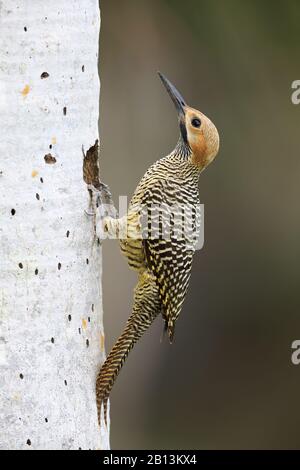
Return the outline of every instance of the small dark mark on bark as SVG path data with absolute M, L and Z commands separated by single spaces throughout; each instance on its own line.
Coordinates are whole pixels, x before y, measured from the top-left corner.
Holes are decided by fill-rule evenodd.
M 87 257 L 86 262 L 87 266 L 89 263 L 89 259 Z
M 49 77 L 49 73 L 47 72 L 43 72 L 40 77 L 42 79 L 48 78 Z
M 55 341 L 53 337 L 51 338 L 51 342 L 53 345 Z
M 23 269 L 23 264 L 22 263 L 18 263 L 20 264 L 18 265 L 20 269 Z
M 24 378 L 24 377 L 22 373 L 21 372 L 19 376 L 21 380 L 22 379 Z
M 69 229 L 66 233 L 67 239 L 69 237 L 70 233 Z
M 100 240 L 101 239 L 97 238 L 97 243 L 99 247 L 101 244 Z
M 66 387 L 67 385 L 67 380 L 64 380 L 64 383 Z
M 45 422 L 48 423 L 48 418 L 45 418 Z
M 60 264 L 62 263 L 58 263 L 58 270 L 60 270 L 62 265 Z
M 28 446 L 31 446 L 31 441 L 29 438 L 26 443 L 27 443 Z
M 50 144 L 49 147 L 49 149 L 52 149 L 52 144 Z
M 24 30 L 26 33 L 27 31 L 27 27 L 25 25 Z
M 40 200 L 40 197 L 38 193 L 36 193 L 36 199 L 39 200 Z
M 93 303 L 91 308 L 93 313 L 94 311 L 94 304 Z
M 15 209 L 11 209 L 11 213 L 13 217 L 14 216 L 16 212 L 16 210 Z
M 41 184 L 42 183 L 44 182 L 42 176 L 40 179 Z
M 85 70 L 85 66 L 83 64 L 82 66 L 82 72 L 86 71 Z
M 86 346 L 89 347 L 89 341 L 90 340 L 86 339 Z
M 68 318 L 68 320 L 71 321 L 72 319 L 71 315 L 69 313 Z
M 78 331 L 80 335 L 81 333 L 81 328 L 78 328 Z
M 35 271 L 35 275 L 38 275 L 38 269 L 36 267 Z
M 90 323 L 91 322 L 91 318 L 89 316 L 88 318 L 88 322 Z
M 48 164 L 55 164 L 56 162 L 56 158 L 54 157 L 49 153 L 45 155 L 44 158 L 45 162 Z
M 67 107 L 64 107 L 63 109 L 63 113 L 66 117 L 67 111 Z

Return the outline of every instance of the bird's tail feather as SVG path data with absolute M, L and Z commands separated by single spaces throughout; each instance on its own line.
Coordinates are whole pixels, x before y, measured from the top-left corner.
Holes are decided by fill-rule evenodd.
M 124 331 L 117 341 L 101 368 L 97 377 L 96 386 L 96 394 L 99 425 L 101 421 L 101 409 L 103 405 L 105 423 L 107 424 L 107 405 L 110 392 L 117 377 L 130 351 L 143 334 L 150 326 L 159 312 L 159 303 L 156 284 L 153 279 L 152 275 L 148 273 L 144 273 L 140 275 L 138 284 L 135 290 L 135 294 L 133 311 L 127 323 Z

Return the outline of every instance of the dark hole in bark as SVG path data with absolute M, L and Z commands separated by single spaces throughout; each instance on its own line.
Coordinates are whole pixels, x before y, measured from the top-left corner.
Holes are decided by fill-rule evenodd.
M 85 66 L 83 64 L 82 66 L 82 72 L 86 71 L 85 70 Z
M 71 321 L 72 319 L 71 315 L 69 313 L 68 318 L 68 320 Z
M 80 335 L 81 333 L 81 328 L 78 328 L 78 331 Z
M 53 345 L 55 341 L 53 337 L 51 338 L 51 342 Z
M 23 264 L 21 263 L 19 263 L 19 268 L 22 269 L 23 269 Z
M 48 423 L 48 418 L 45 418 L 45 422 Z
M 38 275 L 38 269 L 36 267 L 35 271 L 35 275 Z
M 21 380 L 22 379 L 24 378 L 24 377 L 22 373 L 21 372 L 19 376 Z
M 61 268 L 61 263 L 58 263 L 58 270 L 62 269 Z
M 40 77 L 42 79 L 48 78 L 49 77 L 49 73 L 47 72 L 43 72 Z
M 67 385 L 67 380 L 64 380 L 64 383 L 66 387 Z
M 88 321 L 90 324 L 91 319 L 92 318 L 88 317 Z
M 86 262 L 87 266 L 89 263 L 89 259 L 87 257 Z
M 67 111 L 67 107 L 64 107 L 63 109 L 63 113 L 66 117 Z
M 40 200 L 40 197 L 38 193 L 36 193 L 36 199 L 39 200 Z
M 40 179 L 41 184 L 42 183 L 44 182 L 42 176 Z
M 11 214 L 14 216 L 16 212 L 16 210 L 15 209 L 11 209 Z
M 94 313 L 94 305 L 93 303 L 91 308 Z
M 89 341 L 90 340 L 86 339 L 86 346 L 89 347 Z
M 83 150 L 83 179 L 85 183 L 89 185 L 93 185 L 96 189 L 100 189 L 100 185 L 99 162 L 99 147 L 98 140 L 96 140 L 94 145 L 89 148 L 85 154 Z
M 28 27 L 24 26 L 24 31 L 27 32 L 27 28 Z
M 69 229 L 66 233 L 67 239 L 69 237 L 70 233 Z

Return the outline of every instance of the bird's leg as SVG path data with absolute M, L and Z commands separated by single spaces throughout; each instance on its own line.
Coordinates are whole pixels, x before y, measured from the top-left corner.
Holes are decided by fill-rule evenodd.
M 100 241 L 107 238 L 118 238 L 119 229 L 120 221 L 118 218 L 118 212 L 114 204 L 111 192 L 109 186 L 100 181 L 99 185 L 99 189 L 95 189 L 92 185 L 92 187 L 88 186 L 88 189 L 92 191 L 93 195 L 95 195 L 95 202 L 94 207 L 96 207 L 97 213 L 99 217 L 98 222 L 95 221 L 95 224 Z M 95 211 L 92 213 L 86 213 L 89 215 L 93 215 L 96 217 Z
M 99 184 L 99 190 L 92 185 L 88 185 L 88 190 L 90 194 L 91 198 L 89 210 L 85 211 L 86 215 L 94 217 L 95 225 L 100 240 L 108 238 L 114 239 L 119 238 L 126 238 L 128 221 L 126 215 L 120 218 L 117 210 L 114 204 L 111 192 L 109 186 L 101 182 Z M 96 221 L 96 211 L 99 218 L 99 222 Z M 91 206 L 93 210 L 90 210 Z
M 100 225 L 103 232 L 109 232 L 108 228 L 107 221 L 112 220 L 116 221 L 118 217 L 118 212 L 114 204 L 111 192 L 109 186 L 101 182 L 100 185 L 100 197 L 99 201 L 100 203 L 99 207 L 100 221 Z M 103 236 L 99 238 L 107 238 Z
M 117 211 L 114 204 L 109 186 L 101 182 L 99 184 L 99 189 L 94 186 L 95 185 L 90 184 L 86 185 L 90 196 L 89 207 L 85 212 L 88 216 L 95 216 L 96 209 L 100 208 L 105 206 L 104 215 L 109 215 L 115 218 L 117 217 Z
M 110 188 L 109 187 L 109 186 L 101 182 L 100 183 L 100 190 L 101 204 L 104 205 L 104 204 L 113 208 L 115 212 L 116 211 L 113 200 Z
M 96 202 L 99 196 L 98 196 L 96 188 L 92 185 L 90 183 L 87 187 L 89 195 L 89 204 L 88 209 L 87 209 L 84 211 L 87 216 L 93 217 L 95 216 L 95 212 L 94 207 L 98 203 Z

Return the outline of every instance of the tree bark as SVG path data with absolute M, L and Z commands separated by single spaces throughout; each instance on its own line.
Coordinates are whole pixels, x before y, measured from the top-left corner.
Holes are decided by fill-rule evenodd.
M 98 72 L 98 42 L 100 23 L 98 0 L 1 0 L 0 5 L 0 114 L 1 128 L 0 151 L 0 449 L 108 449 L 108 429 L 98 427 L 95 394 L 95 380 L 97 371 L 104 358 L 104 338 L 102 318 L 101 270 L 101 246 L 95 234 L 94 218 L 85 214 L 91 196 L 83 177 L 82 145 L 88 151 L 98 138 L 99 81 Z M 97 148 L 93 146 L 89 156 L 95 180 L 99 180 Z

